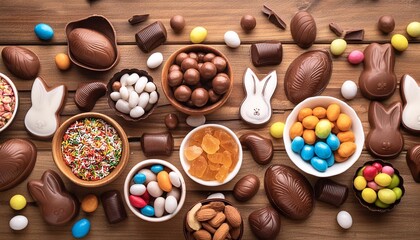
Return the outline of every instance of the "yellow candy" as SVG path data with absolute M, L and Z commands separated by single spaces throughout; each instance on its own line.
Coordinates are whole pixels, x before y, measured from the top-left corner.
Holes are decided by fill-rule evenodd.
M 369 188 L 365 188 L 365 190 L 364 188 L 361 194 L 364 201 L 368 203 L 374 203 L 376 201 L 377 197 L 376 193 L 373 189 Z M 391 190 L 390 190 L 391 192 L 393 191 Z
M 411 35 L 409 36 L 416 38 L 414 37 L 419 37 L 420 35 L 420 22 L 411 22 L 407 27 L 406 32 L 407 30 L 408 35 Z
M 71 63 L 69 58 L 67 54 L 61 53 L 60 53 L 55 56 L 55 61 L 57 68 L 59 68 L 61 70 L 66 70 L 70 68 Z
M 345 50 L 347 46 L 347 42 L 343 39 L 336 39 L 334 40 L 333 40 L 330 46 L 330 50 L 333 55 L 338 56 L 344 53 Z
M 281 138 L 283 137 L 283 133 L 285 124 L 282 122 L 275 122 L 277 123 L 272 124 L 270 128 L 270 133 L 272 137 L 277 138 Z
M 190 39 L 192 43 L 199 43 L 203 42 L 206 38 L 207 34 L 207 30 L 203 27 L 196 27 L 191 31 L 190 35 Z
M 390 185 L 392 180 L 391 176 L 387 175 L 389 174 L 382 173 L 380 173 L 375 176 L 374 180 L 379 186 L 386 187 Z
M 169 175 L 166 171 L 162 171 L 158 173 L 157 177 L 157 181 L 160 189 L 166 192 L 170 192 L 172 189 L 172 185 L 170 181 Z
M 405 51 L 408 47 L 408 41 L 406 37 L 400 34 L 396 34 L 392 36 L 391 43 L 394 48 L 399 51 Z
M 19 195 L 14 195 L 10 200 L 10 207 L 15 210 L 19 210 L 24 209 L 27 203 L 26 198 L 22 195 L 17 194 Z
M 356 189 L 360 191 L 366 188 L 367 182 L 363 176 L 357 176 L 354 180 L 353 184 Z

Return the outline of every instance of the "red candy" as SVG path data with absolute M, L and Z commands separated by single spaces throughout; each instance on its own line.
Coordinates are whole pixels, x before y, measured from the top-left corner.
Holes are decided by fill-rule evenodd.
M 145 200 L 140 197 L 132 195 L 130 195 L 129 198 L 130 203 L 133 207 L 138 208 L 142 208 L 146 206 L 147 204 Z
M 366 166 L 364 170 L 363 169 L 363 174 L 364 178 L 368 181 L 373 181 L 375 177 L 378 173 L 378 169 L 376 167 L 372 166 Z
M 146 190 L 144 194 L 140 196 L 146 203 L 147 205 L 149 203 L 150 199 L 150 195 L 147 190 Z
M 376 168 L 378 171 L 379 172 L 383 171 L 382 170 L 382 165 L 380 163 L 376 162 L 371 165 Z

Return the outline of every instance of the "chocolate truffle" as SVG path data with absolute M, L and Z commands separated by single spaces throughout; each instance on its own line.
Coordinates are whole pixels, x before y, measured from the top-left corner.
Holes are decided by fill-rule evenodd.
M 193 86 L 191 85 L 196 85 L 200 80 L 200 74 L 198 70 L 193 68 L 190 68 L 186 70 L 184 74 L 184 82 L 188 85 Z
M 192 91 L 191 90 L 188 86 L 184 85 L 181 85 L 175 89 L 174 94 L 175 99 L 181 102 L 186 102 L 190 99 Z
M 204 56 L 203 61 L 206 62 L 210 62 L 217 56 L 213 53 L 208 53 Z
M 216 66 L 217 70 L 219 73 L 224 71 L 226 69 L 227 63 L 225 59 L 219 56 L 217 56 L 212 59 L 212 63 Z
M 219 94 L 215 93 L 213 89 L 209 89 L 208 91 L 209 95 L 209 100 L 212 104 L 213 103 L 217 102 L 220 98 L 221 96 Z
M 174 15 L 170 20 L 170 25 L 173 30 L 178 33 L 179 32 L 183 30 L 185 26 L 185 20 L 183 16 L 179 15 Z
M 196 60 L 192 58 L 188 57 L 189 58 L 186 58 L 182 61 L 181 66 L 182 71 L 186 71 L 187 69 L 194 68 L 198 70 L 198 64 Z
M 378 21 L 378 29 L 384 33 L 387 34 L 393 31 L 395 27 L 395 22 L 393 17 L 388 15 L 384 15 L 386 16 L 381 16 Z
M 181 67 L 178 65 L 174 64 L 170 66 L 169 71 L 170 72 L 171 72 L 176 70 L 181 71 Z
M 181 71 L 177 70 L 173 70 L 175 71 L 171 71 L 168 75 L 168 85 L 172 87 L 174 87 L 179 86 L 182 82 L 184 75 Z
M 175 59 L 175 63 L 179 66 L 181 66 L 181 65 L 183 61 L 184 60 L 190 56 L 187 53 L 183 52 L 182 52 L 178 54 Z
M 191 99 L 193 104 L 197 107 L 201 107 L 205 105 L 208 101 L 209 97 L 208 91 L 206 89 L 202 88 L 197 88 L 192 92 Z
M 217 72 L 217 68 L 216 67 L 213 63 L 209 62 L 206 62 L 202 64 L 202 65 L 199 69 L 201 78 L 205 80 L 207 80 L 211 79 L 216 76 Z
M 256 26 L 256 18 L 251 15 L 244 15 L 241 19 L 240 24 L 243 30 L 248 31 L 249 31 L 253 30 Z
M 197 61 L 198 63 L 199 57 L 198 59 L 198 54 L 194 52 L 190 52 L 188 55 L 189 57 Z
M 222 94 L 226 93 L 229 88 L 230 84 L 230 80 L 228 76 L 226 74 L 222 73 L 221 73 L 217 75 L 216 76 L 212 81 L 212 85 L 214 92 L 218 94 Z

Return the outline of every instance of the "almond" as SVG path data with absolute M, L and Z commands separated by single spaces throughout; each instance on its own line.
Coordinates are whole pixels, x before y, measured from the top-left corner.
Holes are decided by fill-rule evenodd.
M 218 228 L 213 236 L 212 240 L 223 240 L 225 239 L 229 232 L 230 227 L 229 226 L 227 223 L 224 223 Z
M 200 209 L 196 214 L 196 219 L 200 222 L 207 221 L 213 218 L 217 213 L 214 209 L 209 208 L 207 209 Z
M 202 204 L 200 203 L 198 203 L 188 212 L 187 217 L 187 223 L 188 227 L 192 229 L 193 230 L 197 231 L 197 230 L 201 229 L 201 225 L 199 221 L 196 219 L 196 215 L 197 211 L 201 208 Z
M 220 211 L 224 211 L 225 205 L 224 203 L 219 201 L 214 201 L 216 202 L 212 202 L 206 205 L 202 206 L 202 209 L 210 208 L 213 209 L 218 212 Z
M 194 239 L 197 240 L 210 240 L 212 239 L 211 235 L 208 231 L 201 229 L 202 230 L 195 231 L 193 234 Z
M 225 221 L 226 217 L 224 213 L 223 212 L 219 212 L 209 221 L 208 222 L 212 227 L 217 228 Z
M 240 226 L 242 222 L 242 220 L 241 216 L 239 212 L 235 207 L 228 205 L 226 207 L 225 205 L 225 210 L 224 210 L 226 217 L 227 222 L 234 228 L 236 228 Z
M 214 234 L 216 231 L 216 229 L 212 227 L 209 223 L 205 222 L 203 222 L 202 225 L 202 227 L 206 230 L 211 234 Z
M 239 239 L 241 232 L 241 228 L 239 227 L 237 228 L 233 228 L 230 230 L 230 234 L 232 238 L 233 239 L 235 239 L 233 240 Z

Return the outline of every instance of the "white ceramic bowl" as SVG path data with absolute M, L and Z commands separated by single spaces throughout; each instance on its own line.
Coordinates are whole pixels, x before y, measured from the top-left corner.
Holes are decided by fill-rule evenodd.
M 234 132 L 228 128 L 222 125 L 216 124 L 207 124 L 197 127 L 189 132 L 183 140 L 180 146 L 180 158 L 181 164 L 186 174 L 194 181 L 202 185 L 207 186 L 219 186 L 227 183 L 233 179 L 237 174 L 241 168 L 243 155 L 242 151 L 242 147 L 240 142 L 238 138 Z M 238 146 L 238 160 L 236 165 L 232 172 L 230 172 L 224 182 L 219 182 L 215 180 L 211 181 L 206 181 L 193 176 L 189 172 L 190 164 L 184 155 L 184 150 L 189 139 L 193 134 L 202 129 L 208 127 L 219 128 L 224 130 L 233 137 Z
M 286 122 L 283 135 L 284 145 L 287 153 L 292 162 L 301 170 L 311 175 L 319 177 L 328 177 L 337 175 L 342 173 L 349 169 L 360 157 L 364 144 L 364 133 L 362 124 L 356 112 L 347 104 L 339 99 L 327 96 L 315 96 L 307 99 L 298 104 L 288 116 Z M 333 103 L 339 104 L 341 112 L 347 114 L 352 120 L 352 130 L 355 136 L 356 150 L 354 154 L 346 161 L 341 163 L 336 163 L 324 172 L 320 172 L 314 169 L 311 164 L 305 161 L 296 153 L 291 150 L 291 140 L 289 135 L 289 131 L 293 123 L 297 122 L 297 117 L 300 110 L 305 107 L 314 108 L 319 106 L 326 107 Z
M 2 73 L 0 73 L 0 77 L 6 80 L 7 83 L 12 87 L 15 97 L 15 108 L 11 118 L 9 120 L 1 129 L 0 127 L 0 132 L 1 132 L 8 128 L 13 121 L 17 113 L 18 105 L 19 105 L 18 92 L 15 85 L 14 84 L 11 79 L 4 74 Z
M 147 159 L 149 160 L 144 160 L 135 165 L 130 171 L 127 176 L 125 180 L 124 187 L 124 198 L 127 205 L 132 212 L 138 217 L 146 221 L 151 222 L 163 222 L 168 220 L 174 217 L 182 208 L 185 201 L 186 195 L 186 185 L 183 177 L 181 173 L 175 166 L 168 162 L 163 160 L 157 159 Z M 155 164 L 159 164 L 173 171 L 179 175 L 181 182 L 181 195 L 176 210 L 171 214 L 167 214 L 160 217 L 149 217 L 141 214 L 139 210 L 131 205 L 129 199 L 129 189 L 134 177 L 141 169 L 148 168 Z

